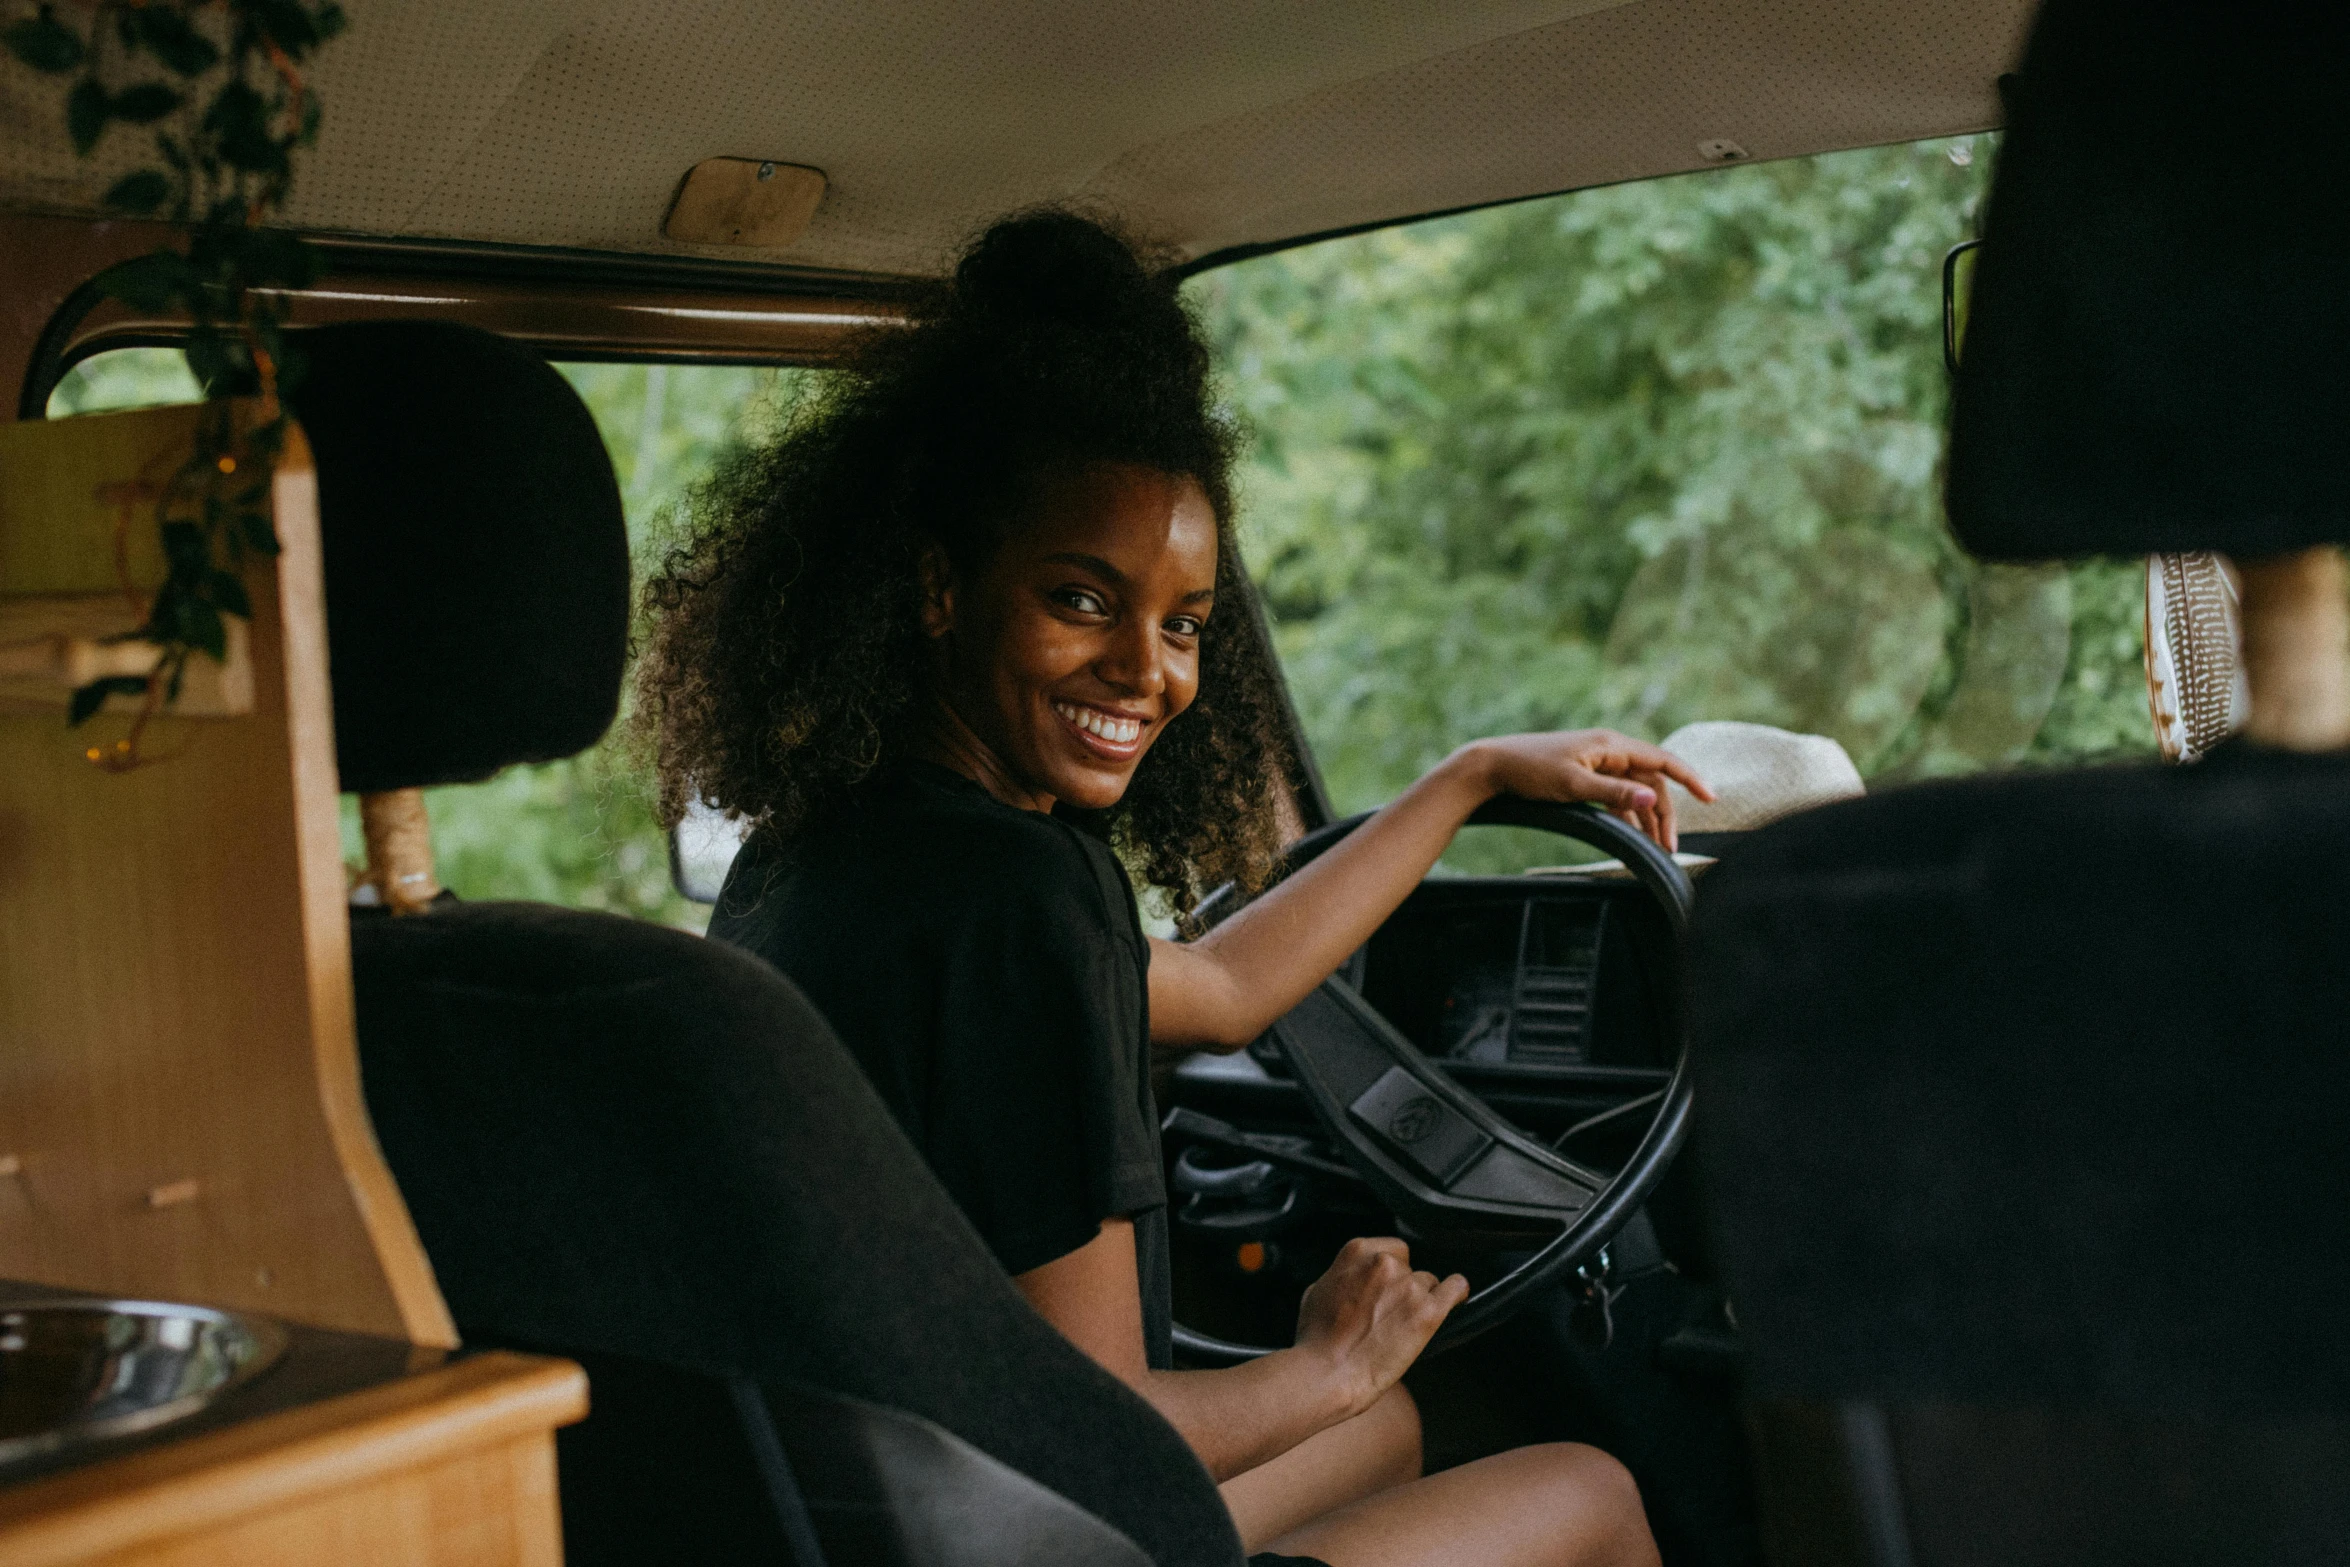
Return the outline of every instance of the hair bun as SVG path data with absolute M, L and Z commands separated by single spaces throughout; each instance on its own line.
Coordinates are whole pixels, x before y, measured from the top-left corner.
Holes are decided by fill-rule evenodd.
M 954 272 L 955 303 L 976 313 L 1065 322 L 1072 325 L 1112 329 L 1149 324 L 1162 312 L 1178 306 L 1154 280 L 1128 241 L 1096 221 L 1066 211 L 1048 210 L 1011 217 L 991 226 L 973 243 Z

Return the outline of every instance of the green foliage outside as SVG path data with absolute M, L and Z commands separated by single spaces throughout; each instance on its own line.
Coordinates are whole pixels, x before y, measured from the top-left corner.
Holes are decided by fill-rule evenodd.
M 1212 271 L 1190 287 L 1216 338 L 1231 395 L 1257 436 L 1244 475 L 1244 547 L 1266 592 L 1292 688 L 1325 777 L 1342 811 L 1379 804 L 1464 740 L 1496 731 L 1603 724 L 1655 739 L 1694 719 L 1736 718 L 1835 736 L 1873 782 L 2152 751 L 2140 665 L 2142 566 L 2126 562 L 2021 568 L 1976 566 L 1948 538 L 1938 501 L 1947 385 L 1940 345 L 1939 258 L 1973 230 L 1993 137 L 1833 154 L 1572 194 L 1320 244 Z
M 1657 739 L 1694 718 L 1740 718 L 1836 736 L 1876 787 L 1936 774 L 2152 753 L 2140 663 L 2143 575 L 2137 562 L 1982 568 L 1949 541 L 1938 501 L 1946 388 L 1939 340 L 1939 257 L 1972 228 L 1992 152 L 1989 137 L 1850 152 L 1573 194 L 1301 248 L 1206 274 L 1189 287 L 1217 339 L 1227 392 L 1256 434 L 1243 474 L 1243 536 L 1310 739 L 1341 810 L 1377 805 L 1466 738 L 1509 730 L 1606 724 Z M 583 756 L 428 794 L 444 881 L 469 898 L 527 897 L 699 927 L 704 913 L 675 896 L 640 761 L 611 740 Z M 734 439 L 750 436 L 799 371 L 581 364 L 565 370 L 596 415 L 622 483 L 640 574 L 667 510 Z M 77 366 L 51 403 L 56 413 L 194 398 L 176 353 L 130 349 Z M 1497 868 L 1518 856 L 1491 840 L 1452 857 L 1459 868 Z M 1523 848 L 1539 861 L 1566 858 L 1549 839 Z

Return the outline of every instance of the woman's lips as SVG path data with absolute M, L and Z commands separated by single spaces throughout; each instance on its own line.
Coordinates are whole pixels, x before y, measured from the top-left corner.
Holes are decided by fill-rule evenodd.
M 1055 700 L 1049 705 L 1062 722 L 1087 748 L 1110 760 L 1130 760 L 1140 753 L 1146 724 L 1143 720 L 1080 704 Z

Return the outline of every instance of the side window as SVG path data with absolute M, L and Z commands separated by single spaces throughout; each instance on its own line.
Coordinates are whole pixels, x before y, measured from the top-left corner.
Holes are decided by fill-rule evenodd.
M 441 881 L 469 899 L 529 899 L 654 919 L 699 930 L 708 911 L 680 897 L 671 882 L 669 844 L 654 821 L 650 780 L 625 749 L 618 725 L 602 744 L 576 758 L 508 769 L 485 783 L 427 791 Z M 558 366 L 594 413 L 622 490 L 639 580 L 657 556 L 674 506 L 732 445 L 748 438 L 804 377 L 821 372 L 723 365 L 582 363 Z M 125 348 L 99 353 L 72 366 L 48 400 L 51 417 L 199 400 L 200 393 L 176 348 Z M 345 858 L 363 860 L 354 801 L 345 799 Z
M 1823 155 L 1570 194 L 1303 247 L 1204 274 L 1189 289 L 1217 337 L 1230 394 L 1255 431 L 1243 479 L 1243 534 L 1304 723 L 1340 811 L 1377 805 L 1464 739 L 1505 729 L 1607 725 L 1655 740 L 1699 719 L 1739 719 L 1834 737 L 1873 786 L 1936 775 L 2153 752 L 2142 670 L 2143 562 L 2007 567 L 1975 564 L 1950 541 L 1939 502 L 1947 389 L 1940 321 L 1940 261 L 1949 246 L 1973 234 L 1996 138 L 1980 136 Z M 1455 867 L 1502 868 L 1461 851 Z
M 134 347 L 103 351 L 74 363 L 53 387 L 46 405 L 46 417 L 55 418 L 79 414 L 201 402 L 202 393 L 178 348 Z

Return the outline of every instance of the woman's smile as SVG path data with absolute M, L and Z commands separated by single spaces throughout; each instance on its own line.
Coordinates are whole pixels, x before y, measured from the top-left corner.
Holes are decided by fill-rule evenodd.
M 1142 738 L 1149 725 L 1147 718 L 1126 715 L 1091 705 L 1055 699 L 1049 705 L 1084 745 L 1108 759 L 1125 760 L 1139 756 L 1143 749 Z

